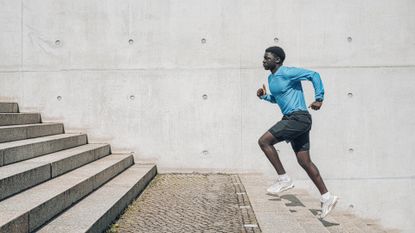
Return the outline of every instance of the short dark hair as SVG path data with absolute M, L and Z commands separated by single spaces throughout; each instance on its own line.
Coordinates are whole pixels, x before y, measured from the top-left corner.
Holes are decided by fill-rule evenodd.
M 285 58 L 285 54 L 284 50 L 281 47 L 275 46 L 271 47 L 270 47 L 265 50 L 265 52 L 269 52 L 276 56 L 278 56 L 280 59 L 280 64 L 282 64 L 284 62 Z

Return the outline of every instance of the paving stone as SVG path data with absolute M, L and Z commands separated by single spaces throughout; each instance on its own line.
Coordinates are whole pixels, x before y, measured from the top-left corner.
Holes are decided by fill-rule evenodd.
M 157 176 L 140 196 L 127 210 L 116 223 L 118 227 L 116 229 L 112 228 L 113 232 L 144 232 L 148 233 L 155 232 L 237 232 L 261 232 L 247 197 L 240 197 L 241 195 L 236 193 L 244 192 L 244 189 L 238 178 L 232 175 L 216 174 L 163 174 Z M 240 206 L 248 206 L 245 208 L 240 208 Z M 245 228 L 244 224 L 250 224 Z M 255 223 L 258 227 L 252 227 Z

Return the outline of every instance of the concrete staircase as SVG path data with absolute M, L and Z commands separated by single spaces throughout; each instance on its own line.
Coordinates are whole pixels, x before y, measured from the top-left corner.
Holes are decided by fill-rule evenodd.
M 121 154 L 111 153 L 110 145 L 88 143 L 87 134 L 66 134 L 62 123 L 42 123 L 40 113 L 20 113 L 18 103 L 0 103 L 0 233 L 29 232 L 102 232 L 145 187 L 157 173 L 155 164 L 135 164 L 132 154 Z
M 266 195 L 265 190 L 270 186 L 271 182 L 268 182 L 266 177 L 258 174 L 241 174 L 240 178 L 245 188 L 246 194 L 249 198 L 252 208 L 255 213 L 258 223 L 263 233 L 273 233 L 277 232 L 292 233 L 388 233 L 398 233 L 399 230 L 385 229 L 374 220 L 360 218 L 347 211 L 339 209 L 337 206 L 330 215 L 323 219 L 317 218 L 321 208 L 319 200 L 310 196 L 305 190 L 295 188 L 285 192 L 280 195 L 275 197 Z

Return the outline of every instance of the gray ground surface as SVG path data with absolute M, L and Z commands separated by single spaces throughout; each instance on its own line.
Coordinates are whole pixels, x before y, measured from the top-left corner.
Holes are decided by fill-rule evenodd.
M 155 232 L 159 233 L 167 232 L 261 232 L 257 226 L 256 219 L 251 207 L 243 186 L 240 181 L 238 175 L 210 174 L 163 174 L 156 177 L 136 201 L 134 201 L 108 232 L 144 232 L 148 233 Z

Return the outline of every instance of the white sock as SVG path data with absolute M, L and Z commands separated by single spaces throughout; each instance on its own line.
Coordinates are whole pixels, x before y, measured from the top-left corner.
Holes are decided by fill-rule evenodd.
M 322 196 L 321 194 L 321 200 L 320 198 L 321 202 L 325 202 L 329 200 L 331 195 L 330 192 L 328 192 L 324 193 Z
M 279 179 L 282 181 L 289 181 L 290 179 L 290 177 L 286 174 L 282 174 L 284 175 L 279 175 Z

